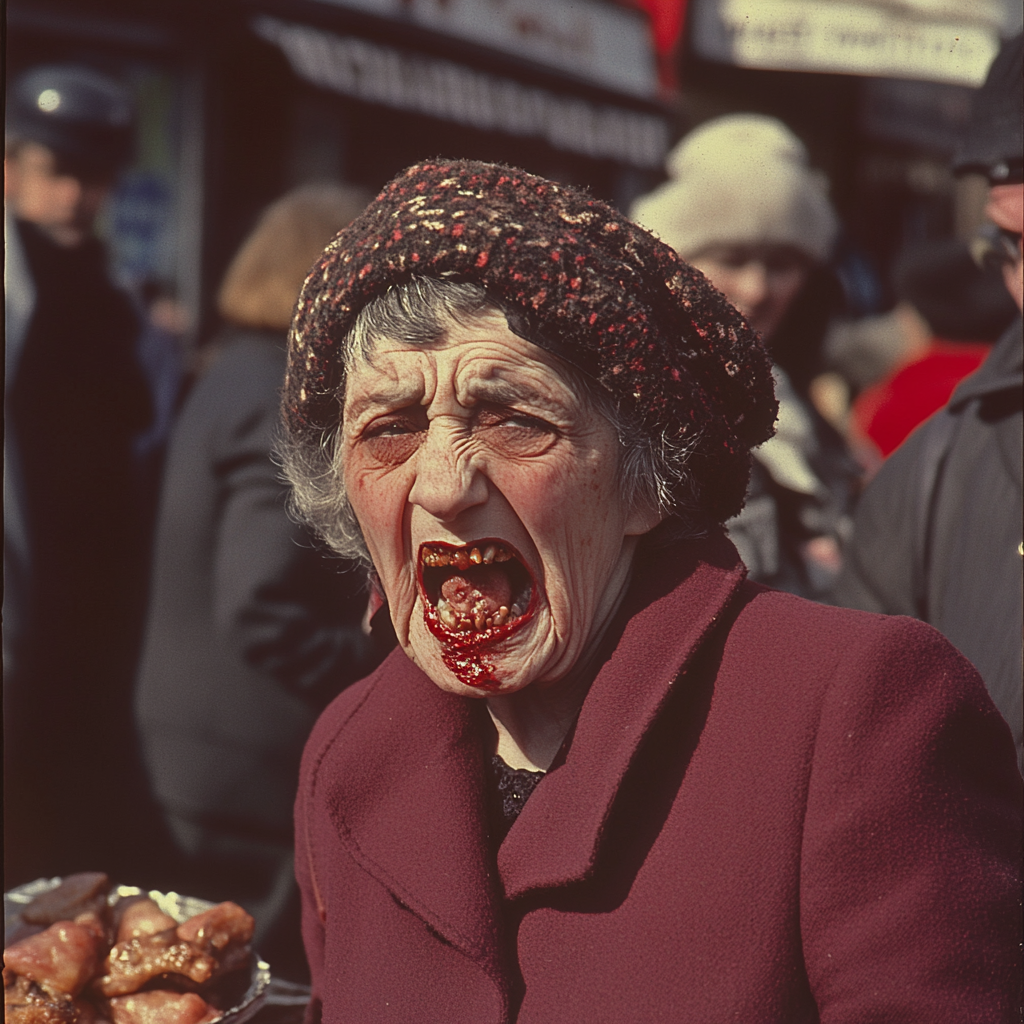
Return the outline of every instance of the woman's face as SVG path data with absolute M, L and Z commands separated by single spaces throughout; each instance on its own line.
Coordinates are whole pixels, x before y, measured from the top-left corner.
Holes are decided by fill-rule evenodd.
M 347 492 L 387 596 L 397 636 L 407 655 L 443 689 L 463 694 L 511 693 L 536 681 L 553 683 L 566 675 L 613 610 L 627 579 L 635 538 L 657 524 L 657 514 L 630 512 L 619 490 L 619 443 L 611 424 L 564 380 L 552 355 L 512 334 L 501 315 L 487 314 L 468 327 L 452 325 L 444 342 L 423 346 L 381 340 L 368 361 L 360 361 L 348 374 L 340 455 Z
M 805 283 L 811 267 L 811 260 L 798 249 L 787 245 L 718 245 L 706 249 L 689 261 L 706 275 L 711 282 L 745 315 L 752 328 L 768 342 L 777 329 L 790 305 Z

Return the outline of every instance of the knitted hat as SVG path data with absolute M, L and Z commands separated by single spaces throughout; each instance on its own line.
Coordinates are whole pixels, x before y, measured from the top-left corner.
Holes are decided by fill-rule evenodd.
M 737 113 L 706 122 L 686 136 L 669 155 L 665 164 L 669 180 L 633 204 L 631 216 L 690 260 L 713 244 L 789 244 L 821 263 L 828 258 L 837 234 L 837 220 L 828 197 L 828 182 L 822 173 L 811 169 L 805 145 L 781 122 L 766 116 Z
M 316 444 L 339 425 L 344 380 L 339 347 L 361 308 L 392 286 L 423 276 L 478 283 L 502 306 L 515 312 L 510 328 L 589 374 L 654 437 L 694 449 L 688 465 L 702 491 L 703 510 L 721 522 L 741 509 L 749 471 L 749 449 L 771 436 L 777 411 L 769 355 L 740 314 L 700 274 L 673 251 L 606 204 L 578 191 L 506 166 L 440 159 L 411 167 L 394 179 L 353 223 L 337 235 L 306 279 L 292 326 L 283 401 L 284 422 L 292 440 Z
M 1004 41 L 989 71 L 985 82 L 972 101 L 972 114 L 963 143 L 954 161 L 953 168 L 956 173 L 978 172 L 987 175 L 993 184 L 1019 183 L 1024 180 L 1024 63 L 1024 34 Z

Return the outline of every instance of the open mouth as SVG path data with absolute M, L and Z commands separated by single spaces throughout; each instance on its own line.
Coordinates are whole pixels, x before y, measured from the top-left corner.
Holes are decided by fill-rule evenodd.
M 534 587 L 531 574 L 517 552 L 510 546 L 498 540 L 482 540 L 460 547 L 439 543 L 422 544 L 419 555 L 419 576 L 421 591 L 426 602 L 428 625 L 467 639 L 478 637 L 496 638 L 506 635 L 522 624 L 532 615 Z

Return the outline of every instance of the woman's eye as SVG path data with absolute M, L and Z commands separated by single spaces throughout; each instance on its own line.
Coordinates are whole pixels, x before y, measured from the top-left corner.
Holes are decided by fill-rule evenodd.
M 372 423 L 362 434 L 362 443 L 371 457 L 382 464 L 396 465 L 407 460 L 416 450 L 425 436 L 426 424 L 417 418 L 408 416 L 384 417 Z
M 500 422 L 506 425 L 522 429 L 544 431 L 550 431 L 552 427 L 543 421 L 531 416 L 523 414 L 519 414 L 506 417 Z
M 397 422 L 395 423 L 389 423 L 373 429 L 368 435 L 372 437 L 395 436 L 410 433 L 413 429 L 409 423 Z
M 526 457 L 540 454 L 548 449 L 557 439 L 558 431 L 552 424 L 531 415 L 512 411 L 498 412 L 483 411 L 477 418 L 477 428 L 488 445 L 512 456 Z

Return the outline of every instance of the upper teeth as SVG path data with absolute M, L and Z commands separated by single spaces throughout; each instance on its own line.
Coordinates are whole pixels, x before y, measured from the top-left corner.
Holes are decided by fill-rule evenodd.
M 490 564 L 494 562 L 506 562 L 514 557 L 510 551 L 501 545 L 489 544 L 482 550 L 476 546 L 468 550 L 464 548 L 458 549 L 424 547 L 422 553 L 422 564 L 428 567 L 442 567 L 453 565 L 462 571 L 474 564 Z

